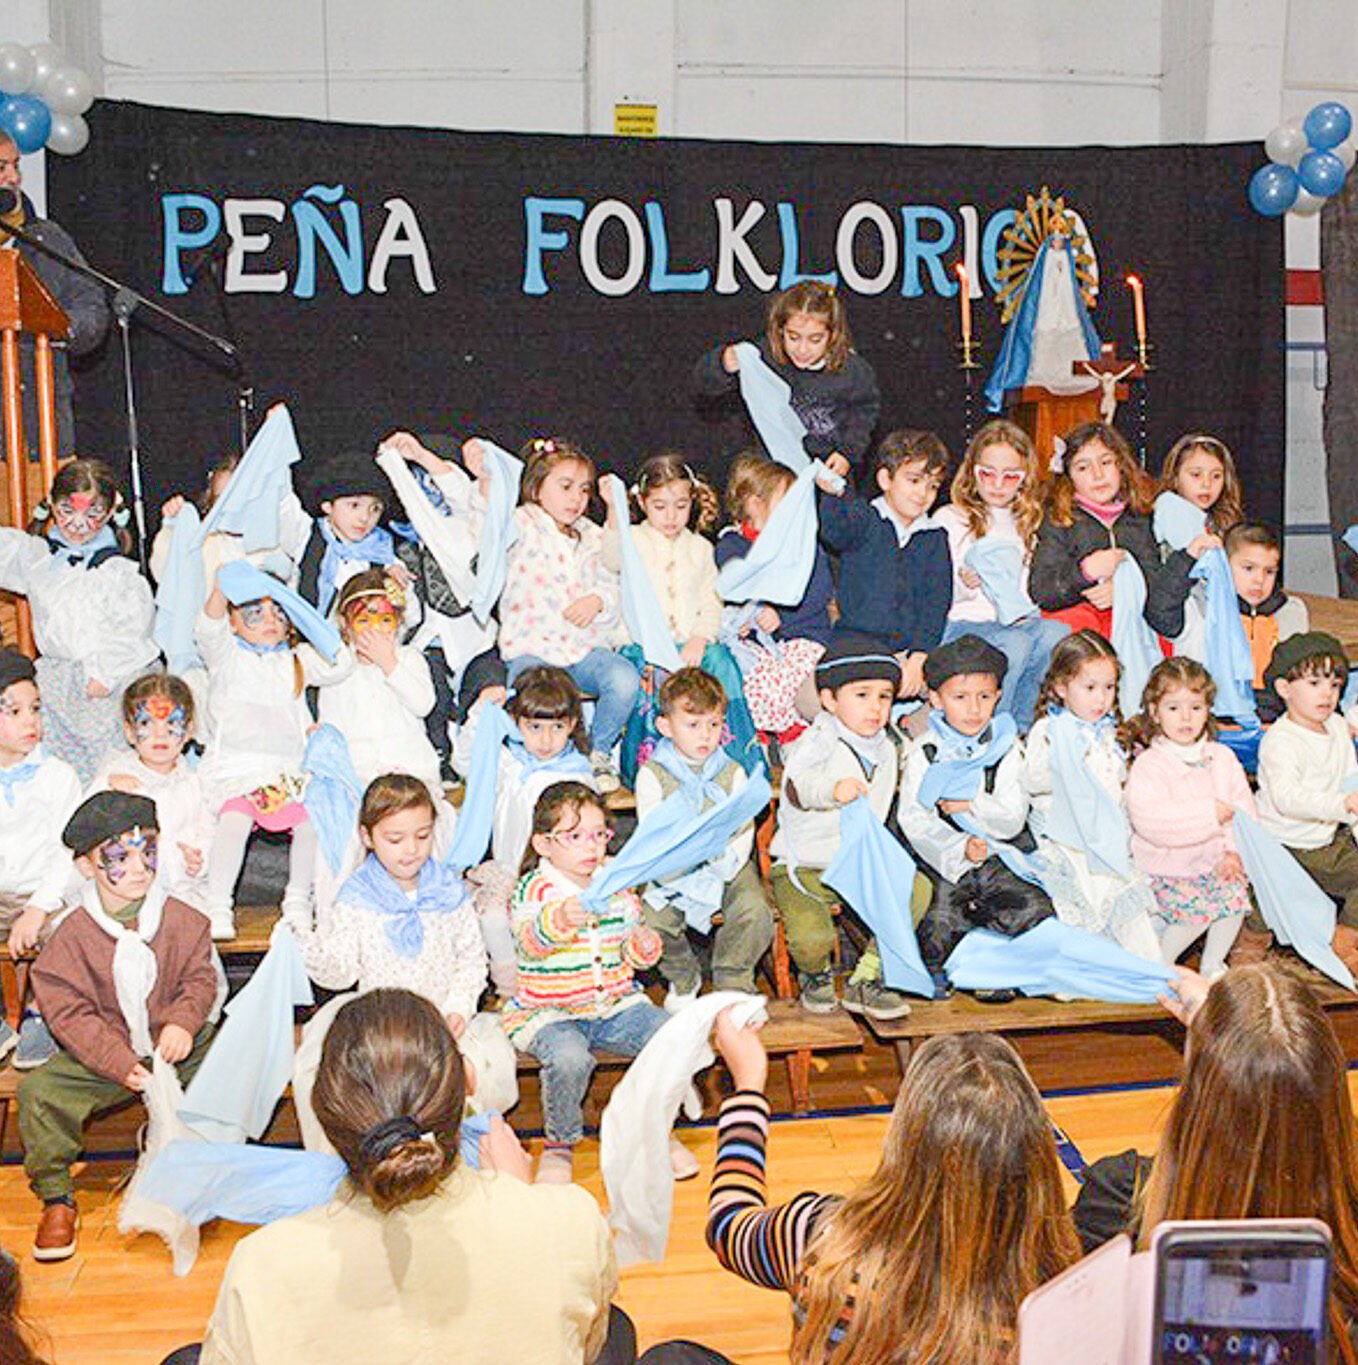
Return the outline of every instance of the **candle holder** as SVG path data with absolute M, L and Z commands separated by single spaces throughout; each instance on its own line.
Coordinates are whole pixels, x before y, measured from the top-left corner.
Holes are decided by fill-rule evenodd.
M 1144 371 L 1151 371 L 1154 367 L 1151 358 L 1155 348 L 1146 338 L 1138 341 L 1136 349 L 1138 362 Z
M 961 354 L 960 368 L 964 370 L 975 370 L 980 368 L 980 364 L 975 358 L 977 343 L 974 338 L 964 338 L 956 345 Z

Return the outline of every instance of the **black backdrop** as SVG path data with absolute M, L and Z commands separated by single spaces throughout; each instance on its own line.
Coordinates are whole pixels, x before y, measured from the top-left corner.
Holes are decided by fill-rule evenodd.
M 961 205 L 976 205 L 979 224 L 1048 184 L 1082 214 L 1094 240 L 1104 281 L 1094 323 L 1126 355 L 1134 337 L 1125 273 L 1144 277 L 1156 367 L 1147 392 L 1147 452 L 1154 468 L 1174 437 L 1193 427 L 1219 433 L 1237 454 L 1253 514 L 1282 518 L 1284 412 L 1282 231 L 1248 210 L 1243 191 L 1258 154 L 1256 145 L 1057 149 L 780 144 L 456 133 L 198 113 L 101 100 L 91 112 L 91 147 L 79 157 L 48 159 L 50 209 L 96 264 L 209 328 L 223 329 L 222 299 L 206 274 L 185 294 L 164 295 L 164 195 L 277 199 L 283 223 L 250 218 L 245 230 L 272 234 L 247 270 L 285 270 L 288 293 L 231 293 L 224 301 L 264 403 L 289 400 L 306 453 L 367 447 L 392 427 L 489 434 L 511 449 L 530 434 L 570 434 L 607 465 L 626 467 L 661 445 L 679 446 L 715 473 L 744 438 L 739 414 L 717 421 L 694 407 L 688 375 L 706 347 L 758 331 L 766 298 L 739 270 L 737 292 L 652 292 L 646 274 L 626 297 L 605 297 L 581 275 L 581 223 L 558 214 L 545 225 L 566 235 L 566 248 L 542 254 L 549 293 L 525 294 L 526 198 L 621 199 L 640 217 L 646 200 L 662 205 L 672 272 L 715 265 L 715 198 L 730 198 L 737 218 L 752 199 L 768 210 L 747 240 L 767 270 L 780 269 L 778 202 L 793 204 L 803 270 L 832 269 L 839 219 L 854 202 L 879 203 L 899 230 L 907 206 L 934 205 L 960 230 L 946 266 L 960 258 Z M 902 297 L 900 268 L 890 289 L 874 296 L 844 289 L 858 350 L 875 366 L 883 392 L 883 424 L 934 427 L 956 451 L 963 440 L 963 383 L 956 362 L 958 300 L 936 293 L 926 269 L 918 297 Z M 233 383 L 149 326 L 137 327 L 136 364 L 148 498 L 154 509 L 168 492 L 199 486 L 201 469 L 235 440 Z M 292 208 L 313 185 L 343 186 L 362 223 L 367 263 L 388 218 L 387 200 L 404 199 L 418 219 L 437 287 L 423 292 L 408 258 L 391 261 L 384 292 L 346 293 L 330 258 L 318 251 L 314 297 L 297 297 L 299 237 Z M 113 343 L 79 373 L 77 415 L 81 450 L 124 459 L 120 359 Z M 990 290 L 973 307 L 982 350 L 977 399 L 1001 336 Z M 600 266 L 615 279 L 626 271 L 625 230 L 615 219 L 600 235 Z M 1135 403 L 1120 410 L 1119 424 L 1135 440 L 1140 419 Z M 871 230 L 862 230 L 860 269 L 872 272 Z M 319 205 L 343 238 L 342 205 Z M 917 231 L 925 239 L 947 229 L 928 220 Z M 188 211 L 178 221 L 196 228 L 204 216 Z

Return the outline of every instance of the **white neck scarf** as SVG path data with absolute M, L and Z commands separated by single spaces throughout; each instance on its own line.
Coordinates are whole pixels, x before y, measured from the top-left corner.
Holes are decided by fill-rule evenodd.
M 148 998 L 157 981 L 158 965 L 150 944 L 160 926 L 166 895 L 158 881 L 153 882 L 140 908 L 136 929 L 124 927 L 103 910 L 95 882 L 89 881 L 84 890 L 83 907 L 97 926 L 116 941 L 113 965 L 115 991 L 121 1013 L 128 1028 L 132 1047 L 139 1057 L 150 1057 L 154 1050 L 149 1021 Z

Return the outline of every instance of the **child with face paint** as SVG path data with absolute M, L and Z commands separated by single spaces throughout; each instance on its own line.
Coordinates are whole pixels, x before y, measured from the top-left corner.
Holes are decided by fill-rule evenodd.
M 384 569 L 367 569 L 349 578 L 340 591 L 336 610 L 342 638 L 354 651 L 356 666 L 343 680 L 319 690 L 318 721 L 335 726 L 346 740 L 358 778 L 365 787 L 382 773 L 405 772 L 421 778 L 442 805 L 439 758 L 427 734 L 423 719 L 433 707 L 435 695 L 428 662 L 422 652 L 399 642 L 407 589 Z
M 291 833 L 288 881 L 283 896 L 284 911 L 304 912 L 309 905 L 315 871 L 317 839 L 300 798 L 304 785 L 300 767 L 312 721 L 304 689 L 340 681 L 353 667 L 353 655 L 344 646 L 330 664 L 309 643 L 296 644 L 292 623 L 281 605 L 270 596 L 232 606 L 218 583 L 210 594 L 196 625 L 196 640 L 208 673 L 205 756 L 198 769 L 209 811 L 216 814 L 216 828 L 208 858 L 206 907 L 215 939 L 234 937 L 233 897 L 253 829 Z
M 168 894 L 156 878 L 158 832 L 155 802 L 146 796 L 102 791 L 79 805 L 61 834 L 85 883 L 80 905 L 62 920 L 31 971 L 35 997 L 62 1052 L 22 1079 L 17 1097 L 29 1184 L 44 1206 L 34 1245 L 35 1260 L 64 1261 L 75 1252 L 78 1224 L 70 1166 L 80 1155 L 84 1122 L 96 1111 L 132 1098 L 150 1079 L 153 1052 L 177 1067 L 181 1081 L 190 1080 L 208 1049 L 218 987 L 208 926 L 202 915 Z
M 196 908 L 207 911 L 207 856 L 213 836 L 213 820 L 205 802 L 199 773 L 182 756 L 194 730 L 195 708 L 192 691 L 183 679 L 159 671 L 140 677 L 126 688 L 122 700 L 125 743 L 105 756 L 89 789 L 90 794 L 105 789 L 146 795 L 156 802 L 160 828 L 159 876 L 168 893 Z
M 83 783 L 89 781 L 104 753 L 120 736 L 119 695 L 124 685 L 158 657 L 151 636 L 154 612 L 150 586 L 126 552 L 131 544 L 120 523 L 127 515 L 112 471 L 101 460 L 77 459 L 62 467 L 28 531 L 0 527 L 0 588 L 29 598 L 38 652 L 37 679 L 41 691 L 47 751 L 72 764 Z
M 0 932 L 7 933 L 10 952 L 16 957 L 32 950 L 46 933 L 50 920 L 67 904 L 66 889 L 71 873 L 71 859 L 58 834 L 81 799 L 81 785 L 72 767 L 43 748 L 43 722 L 34 662 L 12 648 L 0 650 Z M 0 1059 L 22 1041 L 25 1057 L 35 1036 L 44 1034 L 35 1014 L 26 1014 L 18 1035 L 5 1020 L 0 1020 Z

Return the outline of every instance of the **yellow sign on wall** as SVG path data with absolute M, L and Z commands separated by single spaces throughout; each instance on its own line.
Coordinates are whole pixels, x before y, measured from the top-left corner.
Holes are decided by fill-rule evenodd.
M 657 137 L 658 109 L 655 104 L 616 104 L 614 108 L 614 135 L 637 137 Z

